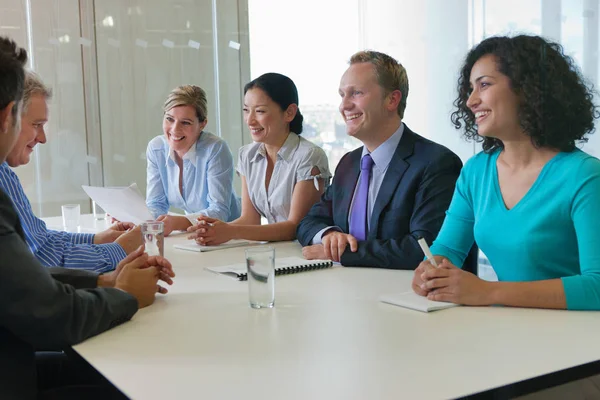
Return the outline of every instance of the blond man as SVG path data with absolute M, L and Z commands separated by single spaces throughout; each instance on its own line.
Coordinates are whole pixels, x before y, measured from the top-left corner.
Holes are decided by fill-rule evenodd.
M 348 68 L 341 78 L 339 93 L 341 100 L 339 109 L 346 124 L 347 134 L 361 141 L 363 146 L 345 155 L 338 164 L 332 183 L 322 197 L 298 226 L 297 235 L 307 259 L 330 259 L 346 266 L 376 267 L 399 269 L 415 269 L 424 256 L 417 241 L 423 236 L 429 244 L 437 236 L 449 205 L 462 164 L 458 156 L 446 148 L 414 133 L 403 121 L 409 89 L 407 73 L 401 64 L 388 55 L 373 51 L 363 51 L 352 55 Z

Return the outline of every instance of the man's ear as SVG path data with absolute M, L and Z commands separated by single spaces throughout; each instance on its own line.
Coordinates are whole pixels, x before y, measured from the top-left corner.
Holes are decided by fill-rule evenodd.
M 12 112 L 16 104 L 15 101 L 11 101 L 4 109 L 0 109 L 0 133 L 3 134 L 8 133 L 14 123 L 12 116 Z
M 402 93 L 398 90 L 393 90 L 387 97 L 388 101 L 387 106 L 390 112 L 391 111 L 397 110 L 399 104 L 400 104 L 402 97 Z

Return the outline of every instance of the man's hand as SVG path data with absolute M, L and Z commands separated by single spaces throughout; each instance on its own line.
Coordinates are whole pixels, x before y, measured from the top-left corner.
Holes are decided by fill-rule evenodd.
M 142 239 L 141 228 L 142 227 L 138 226 L 133 229 L 123 234 L 117 238 L 114 242 L 120 245 L 124 250 L 126 254 L 130 254 L 140 246 L 142 245 Z
M 98 287 L 115 287 L 116 282 L 119 275 L 125 266 L 135 260 L 143 254 L 144 254 L 144 246 L 140 246 L 135 251 L 131 253 L 119 263 L 115 270 L 105 274 L 100 275 L 98 279 Z M 172 279 L 175 275 L 171 263 L 165 258 L 159 256 L 147 257 L 146 267 L 156 267 L 160 273 L 160 279 L 169 285 L 173 283 Z M 165 294 L 169 291 L 163 287 L 159 287 L 159 292 Z
M 116 239 L 129 230 L 134 228 L 135 224 L 128 222 L 117 222 L 107 229 L 94 235 L 93 244 L 100 244 L 113 243 Z
M 144 251 L 142 246 L 135 251 L 137 258 L 123 265 L 118 272 L 116 280 L 115 287 L 125 291 L 136 297 L 140 308 L 146 307 L 154 302 L 156 293 L 167 293 L 167 289 L 158 285 L 159 278 L 169 284 L 173 283 L 171 279 L 174 275 L 171 264 L 167 260 L 162 257 L 158 256 L 149 257 L 146 253 L 138 254 Z
M 156 220 L 163 222 L 164 228 L 164 236 L 167 236 L 175 230 L 184 231 L 193 224 L 187 218 L 183 216 L 165 215 L 160 215 Z
M 309 260 L 320 259 L 327 259 L 324 248 L 322 244 L 318 244 L 316 245 L 312 245 L 303 247 L 302 249 L 302 253 L 305 259 Z
M 358 243 L 355 237 L 351 235 L 332 230 L 325 232 L 322 238 L 322 243 L 325 253 L 325 258 L 330 259 L 336 262 L 340 262 L 343 253 L 348 245 L 350 246 L 350 251 L 355 252 L 358 250 Z

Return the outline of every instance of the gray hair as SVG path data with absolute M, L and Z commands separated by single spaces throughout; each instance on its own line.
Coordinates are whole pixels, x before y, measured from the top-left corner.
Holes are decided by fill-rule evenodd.
M 52 89 L 45 84 L 44 83 L 39 75 L 31 70 L 27 70 L 25 76 L 25 81 L 23 99 L 23 104 L 22 113 L 26 112 L 30 102 L 31 98 L 35 95 L 40 95 L 44 96 L 46 100 L 50 99 L 52 96 Z

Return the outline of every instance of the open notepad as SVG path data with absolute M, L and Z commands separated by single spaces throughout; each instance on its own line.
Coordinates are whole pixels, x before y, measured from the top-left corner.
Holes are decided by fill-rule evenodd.
M 275 263 L 275 275 L 292 274 L 300 272 L 328 268 L 332 266 L 333 262 L 329 260 L 307 260 L 297 257 L 287 257 L 283 258 L 276 258 Z M 247 267 L 245 263 L 240 263 L 218 267 L 206 267 L 207 270 L 240 280 L 247 280 Z
M 404 292 L 402 293 L 386 294 L 380 296 L 380 301 L 394 305 L 423 312 L 429 312 L 458 306 L 458 304 L 444 302 L 432 301 L 411 291 Z
M 176 244 L 172 247 L 179 249 L 197 252 L 204 252 L 224 249 L 236 247 L 247 246 L 257 244 L 262 244 L 266 242 L 251 241 L 247 240 L 231 240 L 219 245 L 209 246 L 211 245 L 200 245 L 193 241 L 188 244 Z

